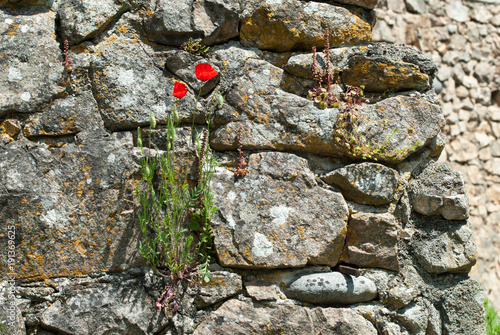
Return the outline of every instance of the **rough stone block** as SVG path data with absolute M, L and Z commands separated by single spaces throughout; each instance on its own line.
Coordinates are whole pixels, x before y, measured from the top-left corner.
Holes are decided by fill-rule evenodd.
M 193 335 L 247 334 L 252 333 L 263 334 L 276 333 L 306 335 L 322 333 L 327 334 L 357 334 L 376 335 L 377 331 L 372 324 L 354 310 L 346 308 L 312 308 L 286 304 L 261 304 L 248 301 L 241 301 L 233 299 L 226 302 L 199 325 Z
M 241 179 L 236 179 L 232 172 L 220 167 L 213 179 L 214 200 L 218 210 L 212 223 L 217 254 L 222 266 L 245 268 L 266 268 L 299 267 L 311 264 L 336 265 L 341 254 L 345 238 L 348 214 L 347 205 L 341 195 L 318 186 L 313 175 L 308 169 L 306 160 L 292 154 L 272 152 L 263 152 L 249 156 L 248 174 Z

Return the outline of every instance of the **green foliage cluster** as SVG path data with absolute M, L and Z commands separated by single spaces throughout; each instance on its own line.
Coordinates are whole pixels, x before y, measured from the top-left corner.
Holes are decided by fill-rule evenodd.
M 181 282 L 196 285 L 204 281 L 209 282 L 208 267 L 210 260 L 210 254 L 213 244 L 210 222 L 216 210 L 210 184 L 217 162 L 207 144 L 210 127 L 209 121 L 205 131 L 198 133 L 191 127 L 198 159 L 198 177 L 196 181 L 188 181 L 189 153 L 184 168 L 180 166 L 175 147 L 176 129 L 179 125 L 178 115 L 174 105 L 174 114 L 167 116 L 166 131 L 166 151 L 152 155 L 151 144 L 151 130 L 157 126 L 153 113 L 151 116 L 148 151 L 143 147 L 140 127 L 138 130 L 137 144 L 142 153 L 140 164 L 141 179 L 136 188 L 135 194 L 141 205 L 138 215 L 144 240 L 139 246 L 139 251 L 147 260 L 150 266 L 159 274 L 171 279 L 157 303 L 158 308 L 163 308 L 167 316 L 172 316 L 177 310 L 175 291 L 176 284 Z
M 489 335 L 500 335 L 500 320 L 497 314 L 497 312 L 494 308 L 492 304 L 487 300 L 489 299 L 485 299 L 484 303 L 485 309 L 485 316 L 486 334 Z
M 312 47 L 313 53 L 312 71 L 313 79 L 313 84 L 311 88 L 308 92 L 308 99 L 313 100 L 318 106 L 321 109 L 334 107 L 335 108 L 339 107 L 340 98 L 335 88 L 333 77 L 333 71 L 331 65 L 330 56 L 329 31 L 327 27 L 324 34 L 325 46 L 324 52 L 326 61 L 326 85 L 322 84 L 324 79 L 320 68 L 317 62 L 316 51 L 316 47 Z
M 332 108 L 341 108 L 342 110 L 339 114 L 334 127 L 334 140 L 337 145 L 344 148 L 354 157 L 358 157 L 364 160 L 374 160 L 391 158 L 396 161 L 405 157 L 410 153 L 415 151 L 417 147 L 421 145 L 421 141 L 414 143 L 411 147 L 404 149 L 390 149 L 390 144 L 398 131 L 395 127 L 383 142 L 375 144 L 369 142 L 359 129 L 363 118 L 357 112 L 358 107 L 363 103 L 369 101 L 365 98 L 363 85 L 357 86 L 346 85 L 345 92 L 337 92 L 334 82 L 334 76 L 331 61 L 329 39 L 329 32 L 326 28 L 324 37 L 325 45 L 325 49 L 326 85 L 323 84 L 324 79 L 316 58 L 316 48 L 313 46 L 312 63 L 312 69 L 313 83 L 308 93 L 308 99 L 312 100 L 317 104 L 319 109 Z M 384 120 L 386 128 L 389 120 Z M 411 136 L 410 131 L 407 135 Z M 385 126 L 381 124 L 377 126 Z
M 0 335 L 7 335 L 7 327 L 0 322 Z
M 418 141 L 411 146 L 405 149 L 390 149 L 390 145 L 398 131 L 396 126 L 381 144 L 374 144 L 369 142 L 359 129 L 361 123 L 363 118 L 356 113 L 356 109 L 345 108 L 338 116 L 334 129 L 334 140 L 337 145 L 343 147 L 355 157 L 359 157 L 364 160 L 371 160 L 378 161 L 378 159 L 386 159 L 391 158 L 396 161 L 402 159 L 411 153 L 415 151 L 417 147 L 421 145 L 421 141 Z M 386 125 L 388 122 L 388 118 L 383 121 Z
M 181 49 L 195 55 L 199 55 L 200 56 L 205 54 L 210 48 L 211 47 L 205 45 L 200 41 L 202 40 L 194 40 L 194 42 L 192 38 L 189 38 L 189 40 L 181 45 L 180 48 Z

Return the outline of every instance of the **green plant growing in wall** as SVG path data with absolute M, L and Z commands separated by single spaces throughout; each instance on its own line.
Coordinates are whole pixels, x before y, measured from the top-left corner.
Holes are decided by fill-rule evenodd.
M 180 48 L 181 49 L 192 54 L 201 56 L 205 54 L 210 48 L 211 47 L 205 45 L 200 41 L 202 40 L 194 40 L 194 42 L 192 38 L 189 38 L 189 40 L 181 45 Z
M 333 78 L 333 71 L 331 67 L 331 62 L 329 38 L 329 30 L 327 27 L 324 34 L 325 46 L 324 53 L 326 73 L 326 85 L 322 84 L 324 80 L 321 69 L 317 62 L 316 46 L 313 47 L 312 66 L 313 84 L 311 88 L 308 92 L 308 98 L 316 103 L 320 109 L 322 109 L 339 106 L 340 97 L 336 91 Z
M 8 331 L 7 327 L 0 322 L 0 335 L 7 335 L 7 329 Z
M 358 110 L 359 106 L 368 101 L 365 97 L 364 93 L 365 85 L 355 86 L 346 85 L 345 92 L 337 92 L 335 88 L 333 71 L 331 61 L 329 39 L 329 31 L 327 28 L 324 35 L 325 47 L 324 52 L 326 75 L 326 85 L 323 84 L 323 79 L 322 71 L 317 61 L 316 48 L 312 48 L 313 52 L 312 57 L 312 69 L 313 83 L 308 93 L 308 99 L 313 100 L 320 109 L 331 108 L 340 108 L 341 112 L 339 113 L 335 124 L 333 137 L 335 142 L 338 146 L 343 148 L 354 157 L 358 157 L 363 160 L 391 159 L 395 161 L 403 158 L 415 151 L 417 147 L 421 145 L 421 141 L 418 141 L 409 147 L 404 149 L 391 149 L 391 144 L 399 130 L 396 126 L 382 143 L 378 143 L 374 144 L 367 140 L 360 130 L 362 122 L 365 122 L 364 117 L 359 115 Z M 385 119 L 382 124 L 378 124 L 373 126 L 387 126 L 389 120 Z M 408 136 L 412 137 L 413 127 L 408 132 Z
M 143 146 L 140 127 L 138 130 L 137 144 L 142 153 L 140 164 L 141 179 L 134 193 L 142 206 L 138 214 L 144 241 L 139 244 L 140 253 L 147 259 L 148 263 L 158 274 L 170 278 L 170 282 L 165 288 L 156 305 L 170 317 L 178 310 L 175 291 L 176 284 L 183 282 L 195 285 L 203 280 L 208 282 L 208 266 L 210 259 L 209 251 L 212 246 L 212 240 L 210 222 L 216 210 L 210 188 L 210 184 L 217 162 L 207 144 L 214 99 L 211 99 L 210 111 L 205 132 L 197 133 L 194 127 L 196 107 L 193 113 L 193 120 L 186 164 L 183 170 L 179 165 L 175 146 L 176 130 L 180 123 L 176 103 L 172 114 L 167 117 L 166 128 L 166 151 L 152 155 L 150 136 L 147 153 Z M 188 174 L 190 159 L 189 155 L 193 142 L 198 158 L 198 176 L 193 186 L 188 180 Z M 195 67 L 195 73 L 198 79 L 205 81 L 218 75 L 209 64 L 201 63 Z M 187 92 L 187 86 L 175 81 L 173 95 L 181 100 Z M 156 126 L 155 115 L 151 113 L 149 135 Z M 219 94 L 219 105 L 222 106 L 222 98 Z M 194 106 L 196 106 L 200 96 L 199 92 Z
M 492 304 L 487 300 L 489 299 L 485 299 L 484 303 L 485 311 L 485 316 L 486 334 L 489 335 L 500 335 L 500 320 L 497 314 L 497 312 L 494 308 Z

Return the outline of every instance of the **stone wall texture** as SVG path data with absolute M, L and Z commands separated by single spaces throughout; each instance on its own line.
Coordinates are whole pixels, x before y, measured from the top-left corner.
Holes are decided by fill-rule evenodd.
M 49 335 L 154 334 L 396 334 L 421 335 L 484 334 L 484 293 L 475 273 L 494 302 L 499 272 L 498 231 L 500 136 L 498 33 L 500 7 L 494 0 L 479 2 L 341 0 L 335 1 L 263 0 L 0 0 L 0 322 L 9 327 L 9 334 Z M 141 206 L 133 194 L 140 185 L 140 151 L 137 127 L 142 127 L 156 154 L 167 151 L 165 128 L 175 105 L 180 123 L 174 145 L 193 184 L 197 177 L 195 151 L 190 147 L 191 125 L 200 130 L 211 120 L 209 146 L 219 162 L 210 185 L 217 210 L 211 222 L 214 246 L 213 262 L 209 266 L 210 281 L 199 285 L 173 285 L 169 277 L 153 272 L 138 250 L 143 238 L 137 214 Z M 326 107 L 306 97 L 314 81 L 313 69 L 327 81 L 328 70 L 339 101 Z M 170 318 L 155 305 L 168 284 L 178 309 Z M 202 83 L 193 73 L 199 63 L 209 63 L 219 75 Z M 190 39 L 200 40 L 211 48 L 202 56 L 178 48 Z M 185 82 L 188 92 L 180 101 L 172 95 L 175 81 Z M 244 175 L 237 175 L 240 151 L 246 163 Z M 220 94 L 225 103 L 208 112 Z M 365 95 L 351 95 L 362 86 Z M 153 114 L 157 125 L 148 131 Z
M 435 89 L 439 94 L 446 122 L 444 129 L 447 139 L 447 145 L 439 161 L 444 162 L 455 171 L 462 172 L 471 208 L 470 217 L 475 235 L 478 251 L 478 261 L 471 274 L 481 282 L 489 299 L 500 309 L 500 228 L 500 171 L 498 167 L 500 158 L 500 2 L 495 0 L 477 1 L 439 1 L 435 0 L 401 1 L 381 0 L 376 9 L 378 21 L 373 30 L 373 40 L 399 44 L 413 45 L 435 61 L 438 67 L 435 84 Z

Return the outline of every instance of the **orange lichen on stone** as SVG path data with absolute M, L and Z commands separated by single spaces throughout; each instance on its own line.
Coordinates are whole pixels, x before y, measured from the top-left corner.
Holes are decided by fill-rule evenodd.
M 353 86 L 365 85 L 365 91 L 374 92 L 384 92 L 388 91 L 393 92 L 411 89 L 426 90 L 430 88 L 429 77 L 425 74 L 421 73 L 419 69 L 414 65 L 409 63 L 392 61 L 381 61 L 368 59 L 359 57 L 351 61 L 349 69 L 343 72 L 342 77 L 342 83 Z
M 345 10 L 345 20 L 341 22 L 333 22 L 323 21 L 316 17 L 310 17 L 304 13 L 298 13 L 302 17 L 296 18 L 285 18 L 282 14 L 278 15 L 273 12 L 271 8 L 263 5 L 250 15 L 242 20 L 241 31 L 240 36 L 242 41 L 254 45 L 263 50 L 269 50 L 279 52 L 284 52 L 297 49 L 304 50 L 310 50 L 313 46 L 322 47 L 324 44 L 323 33 L 324 31 L 323 26 L 327 25 L 331 32 L 330 39 L 331 46 L 355 45 L 371 42 L 371 25 Z M 303 21 L 308 21 L 307 26 Z M 313 28 L 318 25 L 318 29 Z

